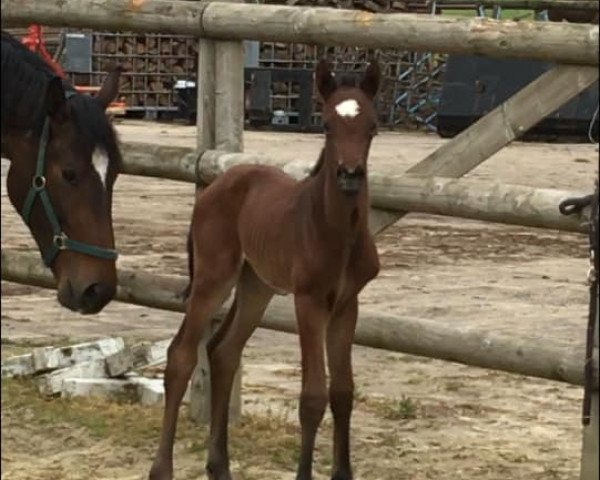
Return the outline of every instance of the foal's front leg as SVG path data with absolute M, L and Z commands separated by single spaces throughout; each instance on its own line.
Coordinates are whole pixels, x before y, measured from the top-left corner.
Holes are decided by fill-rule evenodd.
M 317 430 L 321 422 L 328 402 L 327 395 L 324 356 L 324 349 L 325 331 L 328 319 L 329 313 L 323 302 L 309 295 L 295 295 L 295 306 L 298 324 L 302 361 L 302 386 L 299 412 L 302 436 L 301 441 L 301 451 L 296 480 L 312 480 L 312 470 L 313 454 Z
M 350 459 L 350 422 L 353 406 L 354 384 L 353 380 L 351 352 L 358 312 L 358 298 L 354 296 L 349 300 L 332 316 L 327 329 L 327 353 L 330 376 L 329 399 L 334 421 L 334 433 L 333 466 L 332 480 L 353 480 Z

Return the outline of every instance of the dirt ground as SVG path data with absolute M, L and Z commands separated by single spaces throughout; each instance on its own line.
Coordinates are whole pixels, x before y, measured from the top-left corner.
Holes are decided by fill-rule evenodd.
M 581 435 L 580 419 L 581 389 L 562 384 L 356 346 L 354 363 L 358 396 L 353 423 L 353 460 L 357 480 L 483 479 L 488 480 L 573 480 L 578 478 Z M 404 218 L 377 239 L 383 270 L 360 297 L 365 308 L 527 338 L 536 343 L 549 339 L 569 345 L 583 345 L 587 310 L 586 239 L 579 235 L 415 214 Z M 89 401 L 66 402 L 39 399 L 29 383 L 2 381 L 2 479 L 94 479 L 135 480 L 145 478 L 157 438 L 160 409 Z M 244 417 L 232 434 L 234 471 L 240 480 L 291 480 L 297 458 L 297 396 L 299 388 L 297 337 L 259 329 L 245 349 L 243 386 Z M 176 331 L 182 315 L 114 302 L 96 317 L 82 317 L 59 308 L 53 292 L 2 282 L 2 356 L 39 346 L 119 334 L 129 341 L 166 338 Z M 185 274 L 185 234 L 192 205 L 192 184 L 123 175 L 117 182 L 114 212 L 120 267 L 175 274 Z M 468 177 L 541 187 L 588 191 L 592 188 L 598 156 L 594 145 L 514 143 L 473 171 Z M 373 144 L 371 168 L 400 173 L 445 142 L 432 134 L 384 133 Z M 323 139 L 317 135 L 246 132 L 245 150 L 314 161 Z M 176 479 L 202 478 L 204 429 L 191 424 L 183 415 L 176 453 Z M 194 128 L 121 121 L 118 126 L 122 139 L 194 146 Z M 2 162 L 2 247 L 32 249 L 32 240 L 6 198 L 4 182 L 8 163 Z M 329 479 L 331 420 L 328 413 L 318 444 L 315 480 Z

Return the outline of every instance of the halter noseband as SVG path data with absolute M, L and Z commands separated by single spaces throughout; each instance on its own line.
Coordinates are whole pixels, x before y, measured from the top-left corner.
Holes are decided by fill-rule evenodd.
M 43 260 L 46 266 L 50 267 L 61 250 L 69 250 L 95 257 L 108 260 L 116 260 L 118 256 L 116 250 L 96 246 L 76 241 L 69 238 L 62 229 L 55 212 L 46 187 L 46 178 L 44 175 L 46 155 L 46 149 L 48 144 L 50 120 L 46 117 L 43 127 L 39 146 L 35 173 L 32 179 L 32 184 L 27 194 L 22 210 L 21 214 L 28 227 L 31 213 L 36 197 L 39 196 L 45 211 L 47 220 L 50 222 L 53 234 L 52 244 L 46 251 L 42 253 Z M 67 92 L 67 98 L 72 96 L 75 92 Z

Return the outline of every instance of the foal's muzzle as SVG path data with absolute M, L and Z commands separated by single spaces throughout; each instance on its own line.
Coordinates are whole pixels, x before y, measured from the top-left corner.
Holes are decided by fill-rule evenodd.
M 339 164 L 337 171 L 337 184 L 341 191 L 347 195 L 356 195 L 360 189 L 366 174 L 365 170 L 361 165 L 352 169 L 348 168 L 342 164 Z

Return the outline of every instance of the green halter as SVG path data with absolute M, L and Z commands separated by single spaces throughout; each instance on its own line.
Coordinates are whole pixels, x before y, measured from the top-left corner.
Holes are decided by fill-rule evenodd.
M 29 226 L 29 219 L 36 197 L 39 196 L 45 211 L 46 217 L 51 225 L 53 233 L 52 245 L 46 251 L 42 253 L 43 260 L 46 266 L 50 266 L 54 261 L 61 250 L 69 250 L 107 260 L 116 260 L 119 254 L 114 250 L 96 246 L 76 241 L 71 239 L 63 232 L 52 205 L 46 186 L 46 177 L 44 176 L 45 164 L 46 150 L 49 138 L 49 131 L 50 121 L 48 116 L 44 123 L 40 141 L 36 165 L 36 170 L 32 181 L 32 185 L 29 190 L 24 203 L 21 214 L 26 224 Z

